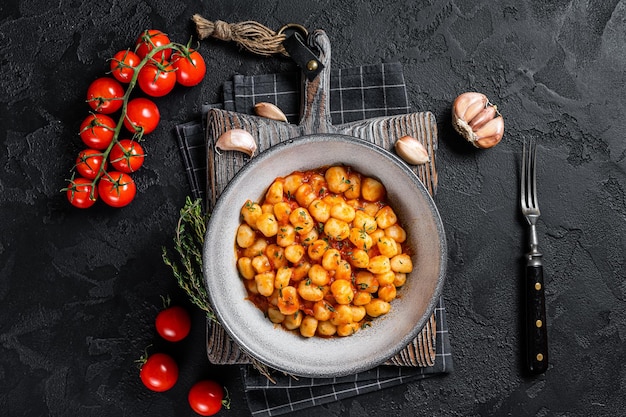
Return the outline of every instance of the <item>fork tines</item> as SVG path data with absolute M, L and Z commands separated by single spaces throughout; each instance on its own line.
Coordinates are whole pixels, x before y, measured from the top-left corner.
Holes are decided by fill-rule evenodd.
M 528 144 L 524 141 L 523 149 L 522 166 L 521 191 L 521 200 L 522 210 L 524 214 L 532 214 L 539 215 L 539 210 L 537 198 L 536 179 L 536 156 L 537 150 L 536 141 L 531 139 Z

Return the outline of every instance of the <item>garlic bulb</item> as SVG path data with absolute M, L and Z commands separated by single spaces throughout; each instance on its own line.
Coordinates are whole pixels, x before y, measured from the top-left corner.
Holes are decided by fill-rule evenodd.
M 287 122 L 286 115 L 275 105 L 271 103 L 265 102 L 258 102 L 254 107 L 255 114 L 259 116 L 275 120 Z
M 252 157 L 257 149 L 257 145 L 252 135 L 248 132 L 242 129 L 232 129 L 225 132 L 221 135 L 219 137 L 215 144 L 215 148 L 222 150 L 230 150 L 243 152 Z
M 428 153 L 426 149 L 419 140 L 410 136 L 406 135 L 397 140 L 394 146 L 397 154 L 406 162 L 410 164 L 417 165 L 424 164 L 430 161 Z
M 502 116 L 498 111 L 496 106 L 489 102 L 488 98 L 483 94 L 475 92 L 467 92 L 458 96 L 455 100 L 453 104 L 452 114 L 454 127 L 457 132 L 476 147 L 485 149 L 490 148 L 498 144 L 502 139 L 504 132 L 504 121 Z

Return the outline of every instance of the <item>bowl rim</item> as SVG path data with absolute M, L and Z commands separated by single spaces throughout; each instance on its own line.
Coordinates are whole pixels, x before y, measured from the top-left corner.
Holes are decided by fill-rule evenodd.
M 440 252 L 438 262 L 439 270 L 435 287 L 424 313 L 415 324 L 410 332 L 406 333 L 386 354 L 378 357 L 373 361 L 353 364 L 342 369 L 325 369 L 317 364 L 314 368 L 305 370 L 298 366 L 294 367 L 286 365 L 281 362 L 276 363 L 276 358 L 249 348 L 245 340 L 233 329 L 228 320 L 219 309 L 214 309 L 217 319 L 226 332 L 241 349 L 253 358 L 270 367 L 289 374 L 305 377 L 335 377 L 352 374 L 370 369 L 381 364 L 401 351 L 419 334 L 434 311 L 444 287 L 447 268 L 447 244 L 445 232 L 442 220 L 433 198 L 415 172 L 410 169 L 400 158 L 382 147 L 367 140 L 346 135 L 331 133 L 318 133 L 289 139 L 271 146 L 247 162 L 233 177 L 224 189 L 214 205 L 212 213 L 219 213 L 223 210 L 233 210 L 232 207 L 224 207 L 226 198 L 221 198 L 230 194 L 238 185 L 239 180 L 244 177 L 262 161 L 282 152 L 287 147 L 296 147 L 311 142 L 333 142 L 340 141 L 363 146 L 388 159 L 399 169 L 407 175 L 423 196 L 433 218 L 439 241 Z M 211 305 L 216 305 L 208 277 L 210 273 L 207 260 L 210 252 L 210 241 L 208 237 L 212 230 L 214 224 L 220 220 L 211 214 L 208 221 L 203 250 L 203 265 L 204 281 Z M 337 337 L 324 340 L 338 340 L 347 339 Z M 357 336 L 362 332 L 358 332 L 350 338 Z M 266 183 L 265 189 L 271 185 Z M 283 174 L 288 175 L 290 171 Z M 377 320 L 386 318 L 382 317 Z

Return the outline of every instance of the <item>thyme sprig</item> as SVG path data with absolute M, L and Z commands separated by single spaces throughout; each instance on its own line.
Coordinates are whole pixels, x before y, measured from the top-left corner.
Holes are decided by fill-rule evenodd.
M 164 263 L 170 267 L 178 284 L 188 295 L 191 301 L 206 313 L 209 319 L 217 321 L 210 303 L 203 279 L 202 256 L 204 241 L 209 214 L 204 213 L 200 199 L 193 200 L 187 196 L 185 204 L 181 210 L 174 239 L 174 248 L 178 255 L 177 259 L 173 260 L 164 246 L 162 250 L 162 256 Z
M 164 263 L 171 268 L 179 286 L 187 293 L 192 303 L 204 311 L 209 319 L 220 325 L 211 306 L 206 288 L 203 279 L 202 257 L 205 236 L 209 215 L 203 209 L 200 199 L 193 200 L 188 196 L 184 205 L 180 211 L 180 215 L 177 225 L 174 240 L 174 248 L 178 255 L 176 260 L 171 259 L 166 248 L 162 247 L 162 256 Z M 264 364 L 251 357 L 250 358 L 253 366 L 263 375 L 271 381 L 275 382 L 271 375 L 269 368 Z

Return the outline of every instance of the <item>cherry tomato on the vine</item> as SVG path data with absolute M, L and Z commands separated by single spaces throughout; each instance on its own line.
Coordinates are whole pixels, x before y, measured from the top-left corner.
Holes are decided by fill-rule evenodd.
M 101 114 L 89 114 L 80 125 L 80 136 L 84 143 L 90 148 L 100 150 L 106 149 L 110 144 L 113 139 L 116 126 L 116 122 L 109 116 Z
M 142 146 L 136 141 L 128 139 L 123 139 L 114 144 L 109 155 L 109 161 L 115 170 L 125 173 L 131 173 L 137 171 L 143 164 L 145 156 Z
M 98 195 L 97 189 L 92 187 L 92 181 L 86 178 L 77 177 L 70 181 L 66 193 L 68 201 L 74 206 L 82 209 L 91 207 L 96 202 Z M 93 189 L 93 198 L 91 195 Z
M 89 179 L 95 179 L 100 171 L 101 167 L 106 170 L 107 163 L 102 152 L 94 149 L 86 149 L 79 152 L 76 162 L 76 171 L 83 177 Z
M 110 63 L 110 67 L 111 73 L 116 80 L 123 83 L 129 83 L 134 75 L 135 67 L 141 62 L 141 58 L 135 53 L 129 50 L 123 50 L 116 53 L 113 57 Z
M 159 312 L 156 318 L 155 325 L 157 331 L 161 337 L 170 342 L 176 342 L 182 340 L 189 334 L 191 327 L 191 322 L 189 314 L 183 307 L 177 306 L 171 306 Z
M 123 123 L 130 132 L 148 134 L 152 132 L 157 126 L 160 120 L 160 114 L 158 108 L 155 103 L 148 99 L 140 97 L 129 101 L 127 105 L 127 113 Z
M 191 87 L 200 83 L 206 74 L 206 64 L 201 54 L 194 50 L 189 50 L 189 54 L 185 54 L 177 51 L 172 56 L 172 60 L 173 64 L 176 69 L 176 75 L 178 83 L 187 87 Z
M 150 62 L 143 66 L 139 73 L 137 81 L 142 91 L 148 95 L 155 97 L 161 97 L 166 95 L 172 91 L 176 84 L 177 77 L 174 66 L 170 63 L 166 61 L 158 62 Z
M 133 179 L 127 174 L 120 172 L 114 171 L 103 174 L 98 184 L 98 192 L 102 201 L 113 207 L 123 207 L 129 204 L 134 198 L 136 194 L 136 185 Z
M 122 107 L 123 103 L 124 90 L 120 83 L 114 79 L 109 77 L 102 77 L 93 81 L 88 88 L 87 93 L 87 102 L 92 109 L 100 113 L 107 114 L 114 113 Z
M 136 42 L 136 53 L 141 59 L 145 58 L 148 53 L 157 48 L 169 44 L 170 40 L 168 36 L 159 30 L 151 29 L 141 33 Z M 168 48 L 163 50 L 161 53 L 157 53 L 153 58 L 157 60 L 163 60 L 161 59 L 169 60 L 172 50 Z
M 143 384 L 152 391 L 159 392 L 163 392 L 172 388 L 178 380 L 179 371 L 178 366 L 172 357 L 163 353 L 156 353 L 149 356 L 142 365 L 140 372 L 140 377 Z
M 202 416 L 211 416 L 217 413 L 224 406 L 228 406 L 228 401 L 224 399 L 224 389 L 217 382 L 209 380 L 202 380 L 193 385 L 188 394 L 188 401 L 192 409 L 198 414 Z

